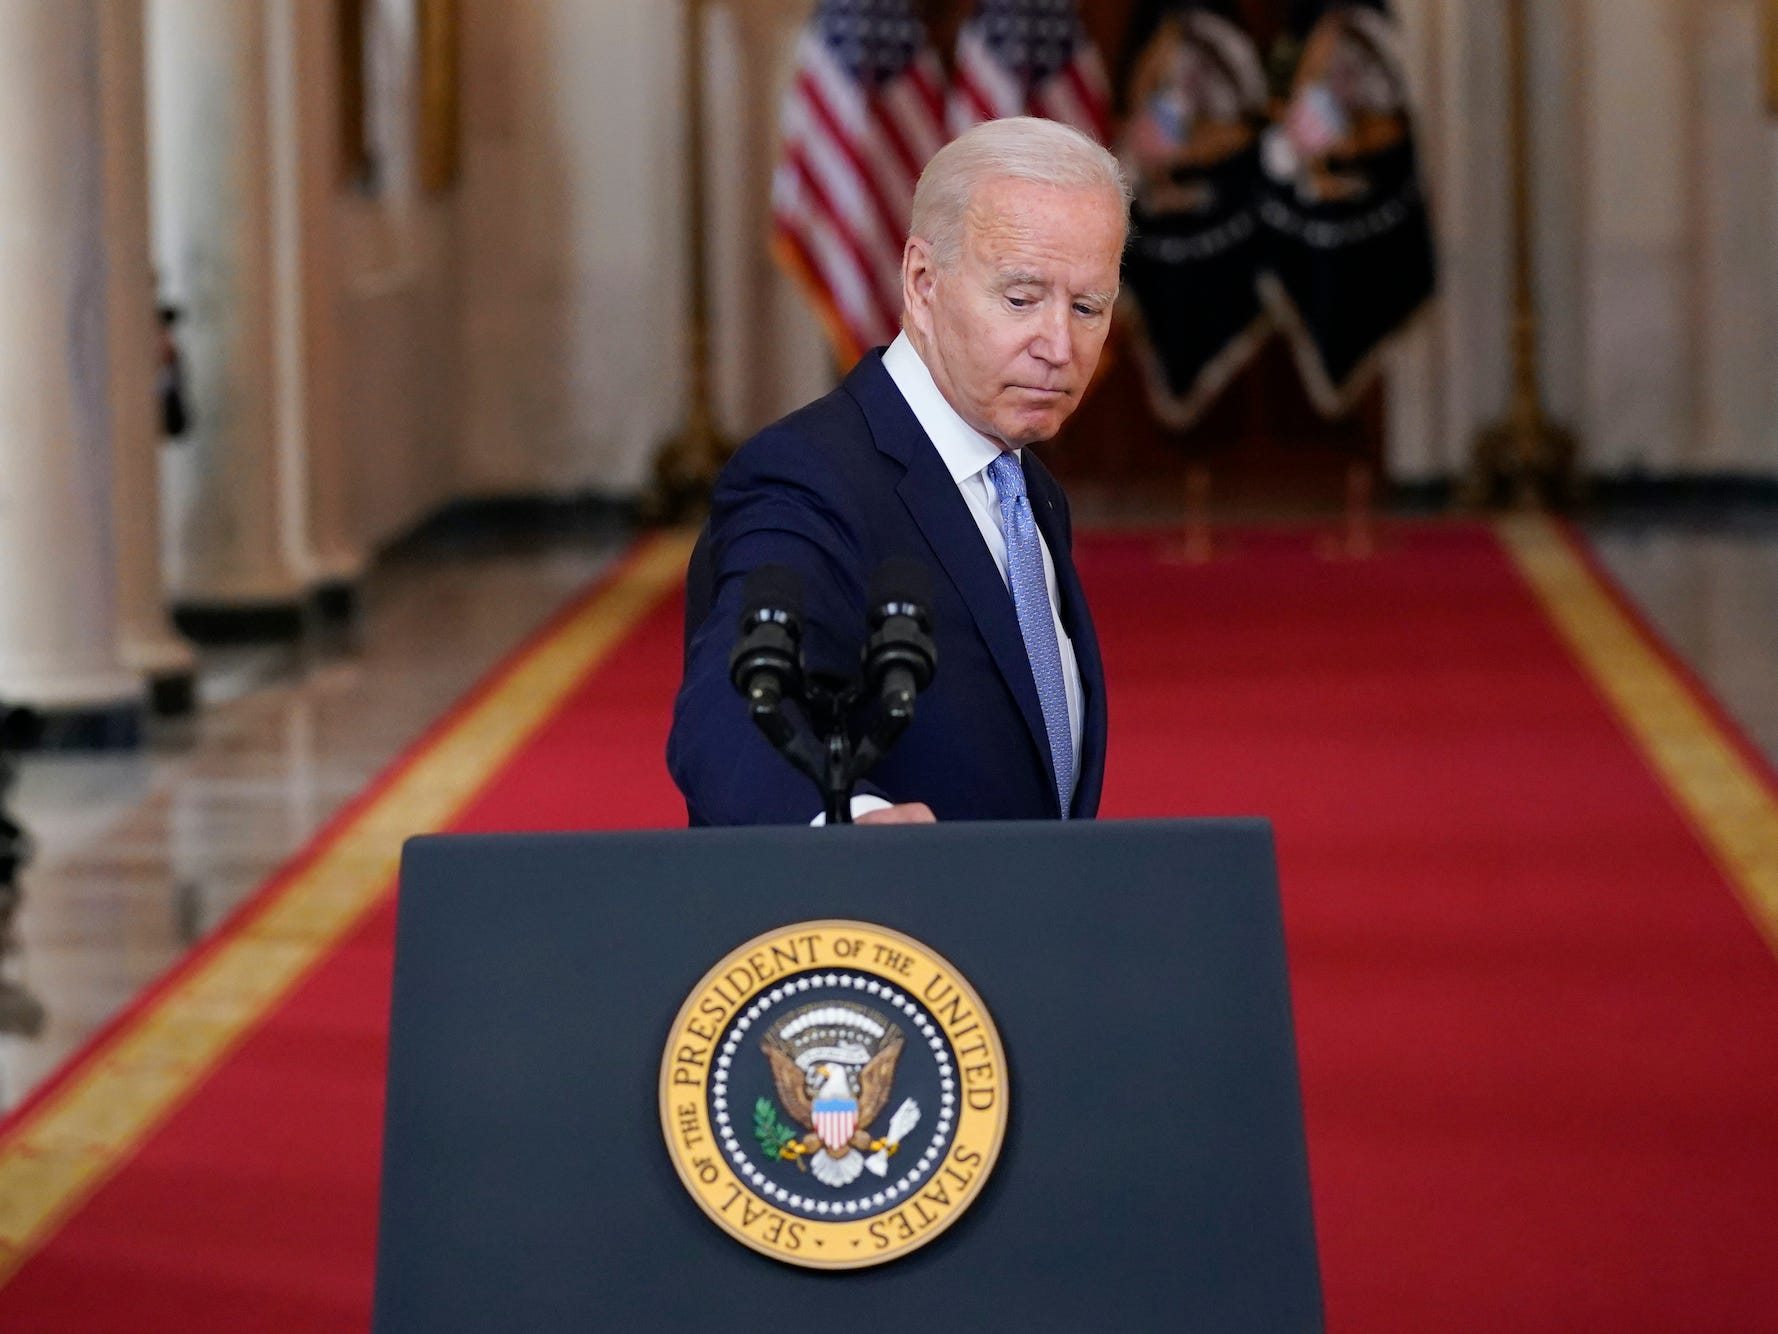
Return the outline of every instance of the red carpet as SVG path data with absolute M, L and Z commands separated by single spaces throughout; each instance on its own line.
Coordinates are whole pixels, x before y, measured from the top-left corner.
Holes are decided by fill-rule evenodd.
M 1140 537 L 1094 537 L 1083 552 L 1114 689 L 1108 816 L 1267 813 L 1278 829 L 1330 1327 L 1340 1331 L 1778 1330 L 1778 963 L 1736 894 L 1764 904 L 1757 866 L 1723 841 L 1759 853 L 1778 784 L 1729 738 L 1730 751 L 1757 783 L 1737 825 L 1710 824 L 1723 783 L 1677 789 L 1489 529 L 1430 526 L 1401 529 L 1379 560 L 1323 562 L 1306 533 L 1244 533 L 1232 558 L 1201 568 L 1161 566 Z M 163 1002 L 151 997 L 0 1131 L 0 1270 L 0 1330 L 335 1330 L 368 1321 L 392 907 L 383 894 L 128 1152 L 118 1131 L 67 1151 L 116 1157 L 81 1190 L 62 1187 L 34 1232 L 20 1222 L 26 1197 L 50 1198 L 33 1170 L 53 1155 L 57 1109 Z M 455 829 L 550 829 L 677 823 L 681 813 L 660 758 L 678 662 L 678 601 L 637 602 L 620 652 L 607 654 L 450 820 Z M 336 839 L 395 787 L 399 772 L 335 824 Z M 213 958 L 256 921 L 252 904 L 206 955 Z M 303 876 L 302 862 L 263 892 L 260 909 Z M 202 957 L 159 988 L 163 1001 Z M 498 677 L 480 699 L 517 688 Z

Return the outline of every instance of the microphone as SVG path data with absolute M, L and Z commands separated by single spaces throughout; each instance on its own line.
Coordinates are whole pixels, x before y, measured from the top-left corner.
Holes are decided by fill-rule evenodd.
M 800 639 L 802 603 L 800 579 L 790 567 L 770 563 L 748 573 L 743 588 L 743 609 L 739 626 L 739 639 L 730 657 L 730 678 L 736 689 L 749 700 L 750 711 L 757 718 L 775 714 L 784 695 L 799 696 L 802 676 Z
M 871 634 L 864 651 L 864 672 L 867 690 L 879 699 L 888 718 L 902 725 L 911 719 L 915 695 L 929 684 L 936 668 L 937 650 L 931 635 L 931 577 L 926 565 L 906 558 L 890 558 L 873 574 L 867 603 Z

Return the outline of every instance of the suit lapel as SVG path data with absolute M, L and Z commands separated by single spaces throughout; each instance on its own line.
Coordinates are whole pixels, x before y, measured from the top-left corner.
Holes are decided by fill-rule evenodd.
M 1049 756 L 1047 729 L 1013 602 L 960 490 L 882 364 L 880 353 L 870 353 L 850 375 L 845 385 L 862 407 L 879 450 L 900 462 L 906 471 L 896 491 L 968 609 L 1020 711 L 1031 740 L 1052 780 L 1045 785 L 1050 807 L 1059 814 Z

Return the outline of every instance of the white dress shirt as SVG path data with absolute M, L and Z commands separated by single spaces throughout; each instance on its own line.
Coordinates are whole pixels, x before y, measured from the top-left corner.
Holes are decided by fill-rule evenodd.
M 999 496 L 987 469 L 1001 451 L 1000 445 L 972 428 L 945 399 L 905 333 L 900 334 L 886 351 L 882 363 L 956 482 L 1005 584 L 1008 580 L 1006 542 Z M 1076 784 L 1080 769 L 1083 705 L 1083 690 L 1074 647 L 1064 628 L 1053 556 L 1040 532 L 1046 587 L 1063 669 Z

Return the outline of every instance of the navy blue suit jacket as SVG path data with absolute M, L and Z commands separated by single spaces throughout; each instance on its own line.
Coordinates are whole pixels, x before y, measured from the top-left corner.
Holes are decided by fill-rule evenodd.
M 727 675 L 747 572 L 771 562 L 798 572 L 804 589 L 804 652 L 810 670 L 854 675 L 866 635 L 867 595 L 872 572 L 888 557 L 911 558 L 931 568 L 938 671 L 917 702 L 914 721 L 861 787 L 897 802 L 927 802 L 940 820 L 1054 818 L 1060 814 L 1043 717 L 1012 598 L 954 480 L 884 367 L 880 350 L 868 354 L 836 391 L 761 432 L 738 451 L 716 482 L 704 553 L 690 579 L 685 676 L 675 705 L 667 762 L 695 824 L 807 823 L 821 808 L 815 786 L 775 753 L 753 726 Z M 1054 560 L 1065 627 L 1074 645 L 1084 691 L 1080 770 L 1070 816 L 1088 819 L 1097 813 L 1103 779 L 1107 713 L 1099 647 L 1071 555 L 1070 516 L 1062 489 L 1028 450 L 1023 463 L 1032 510 Z

